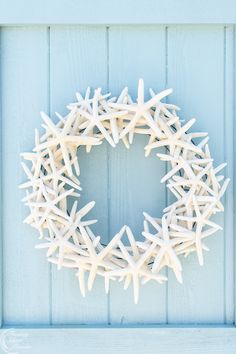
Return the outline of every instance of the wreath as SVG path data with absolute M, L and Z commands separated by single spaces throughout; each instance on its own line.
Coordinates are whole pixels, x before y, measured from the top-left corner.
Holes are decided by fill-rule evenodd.
M 203 251 L 208 250 L 204 239 L 222 228 L 211 220 L 212 215 L 224 210 L 221 200 L 230 180 L 219 174 L 226 164 L 214 167 L 208 144 L 208 134 L 200 132 L 188 132 L 195 122 L 193 118 L 186 123 L 180 120 L 177 114 L 179 107 L 161 101 L 173 91 L 169 89 L 157 94 L 150 89 L 150 100 L 144 101 L 144 84 L 142 79 L 139 80 L 137 102 L 133 102 L 126 86 L 117 99 L 109 94 L 102 94 L 101 88 L 96 89 L 92 97 L 89 87 L 84 97 L 78 93 L 76 102 L 68 105 L 69 113 L 64 118 L 57 113 L 58 120 L 55 124 L 45 113 L 41 113 L 45 133 L 40 137 L 36 129 L 35 134 L 35 146 L 31 152 L 21 154 L 27 162 L 21 162 L 28 180 L 19 186 L 27 191 L 23 200 L 31 211 L 24 221 L 38 230 L 40 239 L 45 240 L 35 247 L 46 249 L 47 260 L 57 265 L 58 269 L 64 267 L 75 268 L 79 281 L 81 293 L 85 297 L 86 281 L 88 290 L 91 290 L 97 275 L 104 277 L 106 293 L 108 292 L 110 280 L 123 280 L 125 289 L 133 282 L 134 302 L 138 302 L 139 286 L 152 280 L 162 283 L 168 279 L 160 272 L 165 266 L 172 269 L 178 281 L 182 283 L 182 274 L 181 255 L 187 256 L 195 251 L 201 266 L 203 262 Z M 104 138 L 113 148 L 121 140 L 127 148 L 133 143 L 134 134 L 145 134 L 149 139 L 144 149 L 146 156 L 160 147 L 166 147 L 165 153 L 157 153 L 158 157 L 169 164 L 168 173 L 161 179 L 175 197 L 174 202 L 163 210 L 163 216 L 159 219 L 144 212 L 144 222 L 143 241 L 136 241 L 131 229 L 124 225 L 106 246 L 101 243 L 101 238 L 93 233 L 91 226 L 97 220 L 87 220 L 86 216 L 96 202 L 91 202 L 79 209 L 78 204 L 81 188 L 78 177 L 80 173 L 77 148 L 84 144 L 88 153 L 93 146 L 101 144 Z

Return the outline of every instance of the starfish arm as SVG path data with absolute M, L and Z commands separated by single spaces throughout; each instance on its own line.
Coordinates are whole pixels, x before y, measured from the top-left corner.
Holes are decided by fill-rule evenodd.
M 132 258 L 129 254 L 126 248 L 120 240 L 118 243 L 118 244 L 121 251 L 124 257 L 124 258 L 129 264 L 132 268 L 135 268 L 135 264 Z
M 85 270 L 81 267 L 79 267 L 77 274 L 79 282 L 80 291 L 83 297 L 85 297 L 85 279 L 84 274 L 85 276 Z
M 108 106 L 112 108 L 124 111 L 132 112 L 136 112 L 137 110 L 137 105 L 133 105 L 118 103 L 111 103 L 113 102 L 109 103 L 108 102 Z
M 114 142 L 116 145 L 119 141 L 119 133 L 118 131 L 116 118 L 111 118 L 110 120 L 111 130 Z
M 221 199 L 223 196 L 227 188 L 230 181 L 230 178 L 227 178 L 224 182 L 221 188 L 219 195 L 219 199 Z
M 94 206 L 95 205 L 95 201 L 90 201 L 92 202 L 87 203 L 84 207 L 77 212 L 80 217 L 81 218 L 85 216 Z
M 143 105 L 144 101 L 144 83 L 143 79 L 139 79 L 138 86 L 138 90 L 137 101 L 138 105 Z
M 170 257 L 172 266 L 177 270 L 180 271 L 182 270 L 182 266 L 178 257 L 175 252 L 172 248 L 169 248 L 168 251 L 168 253 Z
M 137 112 L 133 117 L 132 119 L 125 128 L 126 129 L 123 129 L 120 135 L 120 137 L 121 139 L 125 137 L 125 135 L 131 131 L 135 126 L 137 122 L 140 117 L 139 113 Z
M 104 127 L 99 121 L 97 124 L 96 124 L 98 128 L 102 134 L 109 143 L 111 146 L 115 147 L 115 144 L 113 140 L 107 131 Z
M 21 162 L 21 164 L 23 168 L 23 169 L 26 174 L 28 178 L 28 179 L 32 180 L 33 179 L 33 175 L 27 165 L 23 162 Z
M 178 172 L 182 167 L 182 165 L 181 164 L 177 164 L 173 169 L 172 167 L 172 171 L 171 169 L 161 180 L 161 183 L 164 183 L 165 182 Z
M 153 250 L 156 248 L 156 244 L 154 243 L 152 243 L 147 249 L 144 254 L 142 254 L 137 263 L 137 267 L 140 268 L 142 267 L 144 263 L 148 261 L 148 259 L 152 256 L 153 252 Z
M 61 142 L 60 141 L 60 145 L 62 153 L 63 158 L 66 168 L 68 175 L 71 176 L 73 175 L 71 164 L 68 151 L 66 146 L 65 143 Z
M 126 229 L 126 226 L 123 226 L 119 233 L 116 234 L 104 249 L 100 252 L 99 257 L 102 258 L 103 258 L 110 253 L 111 249 L 112 251 L 113 247 L 115 247 L 122 237 Z
M 46 125 L 47 125 L 54 135 L 57 136 L 59 132 L 57 127 L 54 124 L 47 114 L 43 112 L 39 112 L 41 113 L 41 116 Z
M 193 126 L 196 121 L 196 119 L 194 118 L 190 120 L 184 125 L 179 129 L 178 130 L 175 134 L 175 137 L 178 139 L 183 135 Z
M 202 232 L 202 239 L 208 237 L 212 235 L 218 231 L 218 229 L 212 228 L 209 229 Z
M 127 274 L 124 281 L 124 290 L 127 290 L 132 280 L 132 278 L 131 274 Z
M 144 111 L 146 112 L 143 112 L 143 116 L 145 117 L 147 125 L 156 133 L 156 138 L 161 138 L 165 137 L 159 128 L 157 124 L 153 119 L 151 115 L 148 111 Z
M 204 262 L 203 255 L 203 250 L 201 240 L 201 236 L 202 226 L 198 224 L 197 223 L 196 236 L 196 248 L 199 264 L 202 266 Z
M 159 232 L 161 231 L 161 227 L 160 226 L 153 217 L 151 217 L 148 213 L 144 212 L 143 213 L 143 214 L 146 220 Z
M 216 230 L 216 231 L 221 230 L 223 230 L 223 228 L 219 225 L 211 221 L 206 219 L 205 222 L 206 225 L 210 226 Z
M 163 91 L 158 94 L 157 94 L 153 97 L 147 102 L 144 104 L 146 109 L 149 109 L 154 106 L 162 99 L 171 94 L 174 91 L 171 89 L 167 89 Z
M 163 244 L 163 238 L 162 240 L 159 236 L 158 238 L 158 235 L 153 235 L 149 233 L 145 232 L 142 232 L 142 234 L 148 241 L 152 242 L 161 247 Z
M 93 133 L 93 129 L 95 125 L 96 124 L 92 121 L 87 124 L 87 122 L 85 123 L 80 127 L 81 129 L 86 126 L 85 130 L 83 132 L 83 136 L 88 136 L 91 131 L 91 136 Z
M 158 271 L 158 269 L 163 258 L 165 254 L 166 250 L 163 248 L 161 248 L 157 254 L 154 260 L 154 262 L 152 266 L 152 272 L 154 272 Z
M 96 262 L 94 265 L 93 263 L 89 274 L 88 281 L 88 290 L 91 291 L 93 286 L 94 282 L 97 272 L 97 267 L 98 269 Z
M 134 257 L 138 257 L 139 255 L 138 248 L 133 234 L 130 228 L 128 227 L 126 227 L 126 232 L 129 240 L 129 244 L 130 243 L 133 254 Z
M 79 185 L 68 178 L 63 176 L 62 174 L 60 177 L 59 175 L 60 180 L 66 184 L 74 189 L 81 190 L 81 187 Z

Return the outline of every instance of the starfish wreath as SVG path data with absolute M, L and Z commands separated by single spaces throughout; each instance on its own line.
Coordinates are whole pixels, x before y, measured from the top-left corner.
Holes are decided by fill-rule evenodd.
M 36 129 L 35 134 L 35 146 L 31 152 L 21 154 L 26 162 L 21 162 L 28 180 L 19 186 L 27 191 L 23 200 L 31 211 L 24 221 L 38 230 L 40 238 L 45 240 L 35 247 L 45 249 L 48 261 L 56 264 L 58 268 L 67 267 L 76 269 L 82 295 L 86 295 L 86 280 L 85 273 L 88 273 L 87 290 L 91 290 L 97 275 L 103 277 L 105 282 L 105 290 L 109 291 L 109 282 L 115 280 L 124 281 L 125 290 L 132 282 L 134 295 L 134 303 L 138 302 L 140 285 L 152 280 L 162 283 L 168 279 L 161 272 L 166 267 L 172 269 L 178 281 L 182 283 L 182 274 L 181 255 L 187 256 L 195 251 L 201 266 L 204 261 L 204 251 L 208 249 L 205 243 L 205 238 L 217 232 L 221 227 L 211 220 L 212 215 L 225 210 L 221 201 L 230 180 L 219 174 L 226 164 L 214 167 L 208 144 L 208 134 L 200 132 L 193 133 L 188 130 L 195 124 L 195 118 L 183 124 L 178 115 L 179 108 L 175 105 L 162 102 L 172 91 L 171 89 L 156 94 L 150 89 L 150 99 L 144 101 L 144 81 L 139 79 L 137 101 L 133 101 L 126 86 L 117 99 L 101 92 L 101 88 L 96 89 L 92 97 L 90 88 L 88 88 L 84 98 L 80 93 L 76 94 L 77 101 L 68 105 L 69 112 L 64 118 L 58 114 L 58 122 L 54 123 L 47 114 L 41 112 L 45 133 L 40 137 Z M 136 241 L 131 229 L 125 224 L 106 246 L 102 245 L 100 236 L 95 236 L 90 226 L 97 220 L 84 220 L 94 205 L 93 201 L 79 208 L 76 200 L 69 211 L 68 200 L 71 196 L 79 198 L 81 189 L 79 178 L 80 170 L 77 155 L 77 148 L 84 145 L 88 153 L 93 146 L 101 144 L 104 139 L 114 148 L 121 139 L 128 149 L 133 140 L 134 134 L 144 134 L 148 136 L 148 143 L 144 148 L 147 157 L 154 148 L 166 147 L 166 154 L 157 153 L 157 157 L 171 165 L 169 171 L 161 180 L 175 197 L 174 202 L 163 210 L 163 216 L 159 219 L 144 212 L 144 222 L 143 241 Z M 128 245 L 123 241 L 126 236 L 128 240 Z

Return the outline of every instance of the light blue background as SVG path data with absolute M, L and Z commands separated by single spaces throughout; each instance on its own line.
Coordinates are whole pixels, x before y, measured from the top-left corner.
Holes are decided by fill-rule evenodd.
M 16 327 L 20 325 L 27 328 L 32 346 L 31 353 L 61 353 L 68 348 L 68 353 L 119 353 L 152 353 L 155 347 L 158 353 L 236 353 L 236 339 L 234 329 L 234 279 L 233 182 L 234 145 L 233 141 L 235 41 L 232 13 L 222 5 L 222 18 L 216 13 L 206 12 L 201 21 L 200 9 L 196 8 L 187 19 L 189 8 L 186 3 L 186 18 L 177 7 L 174 14 L 170 15 L 162 9 L 167 25 L 163 23 L 157 6 L 145 8 L 145 3 L 139 0 L 133 16 L 128 4 L 126 15 L 122 16 L 121 8 L 125 6 L 123 2 L 116 2 L 117 10 L 116 16 L 102 1 L 96 17 L 95 8 L 89 1 L 82 6 L 84 17 L 78 12 L 78 23 L 90 23 L 76 26 L 73 12 L 70 18 L 66 5 L 64 14 L 57 9 L 54 15 L 50 7 L 44 18 L 39 6 L 33 11 L 29 5 L 21 17 L 16 7 L 5 6 L 2 17 L 1 38 L 1 107 L 2 155 L 2 300 L 2 317 L 4 326 Z M 43 110 L 52 115 L 56 112 L 65 113 L 67 103 L 75 101 L 75 91 L 84 92 L 88 85 L 94 88 L 99 86 L 117 95 L 124 86 L 128 85 L 135 99 L 139 76 L 145 80 L 147 97 L 149 86 L 158 91 L 171 86 L 174 90 L 169 100 L 182 108 L 180 115 L 183 119 L 198 118 L 194 129 L 209 132 L 211 149 L 216 165 L 226 160 L 228 164 L 225 174 L 232 180 L 225 198 L 225 213 L 215 220 L 225 228 L 206 242 L 211 251 L 206 254 L 204 267 L 199 267 L 195 254 L 182 260 L 184 284 L 179 286 L 170 270 L 167 285 L 147 284 L 142 288 L 138 305 L 133 304 L 132 289 L 124 292 L 120 284 L 113 284 L 109 296 L 104 295 L 104 284 L 99 278 L 94 289 L 85 299 L 81 297 L 77 280 L 72 270 L 58 270 L 46 262 L 44 251 L 35 250 L 34 246 L 38 241 L 34 230 L 21 223 L 28 211 L 20 201 L 23 195 L 17 186 L 26 179 L 20 165 L 19 153 L 32 149 L 34 141 L 34 128 L 41 126 L 39 111 Z M 129 152 L 121 144 L 115 149 L 104 144 L 94 149 L 90 155 L 79 151 L 83 192 L 81 205 L 91 200 L 97 201 L 93 215 L 100 220 L 96 228 L 105 242 L 116 233 L 124 223 L 128 223 L 139 238 L 142 230 L 142 210 L 158 216 L 169 201 L 169 196 L 160 180 L 167 167 L 154 156 L 143 158 L 144 137 L 137 137 Z M 153 11 L 157 12 L 157 25 L 151 20 Z M 43 325 L 45 329 L 28 329 Z M 69 325 L 77 328 L 62 329 Z M 59 329 L 47 329 L 51 325 Z M 145 12 L 149 13 L 150 23 Z

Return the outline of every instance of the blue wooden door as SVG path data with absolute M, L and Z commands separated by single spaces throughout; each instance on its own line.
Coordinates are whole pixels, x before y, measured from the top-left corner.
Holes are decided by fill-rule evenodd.
M 218 1 L 198 2 L 168 0 L 164 3 L 159 1 L 91 1 L 77 2 L 69 1 L 33 2 L 26 0 L 22 3 L 11 0 L 1 5 L 0 18 L 1 30 L 1 186 L 2 284 L 2 341 L 11 333 L 13 342 L 23 334 L 29 335 L 18 349 L 18 353 L 110 353 L 156 353 L 161 354 L 236 353 L 235 310 L 234 280 L 235 276 L 234 219 L 234 125 L 235 37 L 236 7 L 234 1 Z M 178 284 L 171 273 L 166 285 L 147 284 L 142 289 L 138 306 L 133 304 L 132 288 L 125 293 L 120 284 L 113 284 L 109 295 L 105 296 L 102 281 L 97 279 L 94 290 L 85 299 L 80 296 L 78 281 L 71 270 L 58 271 L 45 260 L 44 252 L 33 249 L 38 239 L 33 229 L 21 223 L 28 211 L 21 203 L 22 193 L 17 186 L 26 179 L 20 165 L 20 152 L 31 150 L 34 142 L 34 128 L 41 125 L 39 111 L 43 110 L 54 117 L 54 112 L 66 113 L 66 104 L 75 100 L 75 91 L 84 92 L 88 85 L 94 88 L 100 86 L 116 95 L 127 84 L 135 97 L 138 80 L 141 76 L 145 81 L 147 95 L 149 86 L 156 90 L 173 87 L 172 101 L 182 108 L 181 115 L 183 119 L 196 117 L 198 130 L 209 132 L 211 149 L 216 163 L 227 161 L 226 173 L 231 179 L 231 184 L 224 201 L 225 213 L 216 220 L 225 229 L 208 240 L 209 251 L 204 267 L 199 266 L 194 255 L 184 260 L 183 285 Z M 81 182 L 83 186 L 82 205 L 91 200 L 97 201 L 94 213 L 99 220 L 96 229 L 106 243 L 124 224 L 129 224 L 137 236 L 142 234 L 142 210 L 159 216 L 170 198 L 164 186 L 159 183 L 166 167 L 152 156 L 147 159 L 143 155 L 144 138 L 138 136 L 129 152 L 121 144 L 114 150 L 104 143 L 89 154 L 81 153 Z M 6 331 L 14 327 L 16 332 Z M 5 351 L 0 344 L 0 353 Z

